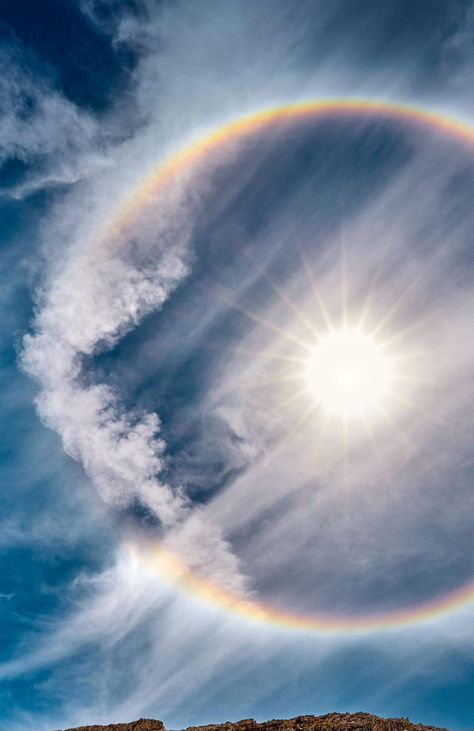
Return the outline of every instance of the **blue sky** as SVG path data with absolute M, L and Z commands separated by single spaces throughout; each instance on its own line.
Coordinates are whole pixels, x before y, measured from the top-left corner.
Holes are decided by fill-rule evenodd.
M 37 731 L 155 716 L 171 728 L 250 717 L 257 719 L 360 710 L 461 730 L 473 729 L 472 602 L 401 625 L 349 631 L 303 630 L 251 619 L 187 591 L 161 564 L 154 571 L 150 556 L 161 545 L 211 584 L 242 600 L 301 616 L 382 616 L 434 602 L 472 581 L 472 345 L 470 331 L 474 172 L 474 146 L 425 125 L 366 113 L 278 124 L 230 145 L 182 173 L 113 236 L 108 231 L 140 182 L 172 154 L 227 122 L 259 110 L 297 102 L 351 96 L 414 105 L 474 126 L 474 4 L 459 0 L 385 0 L 179 2 L 92 0 L 4 0 L 0 12 L 0 138 L 2 429 L 0 445 L 2 484 L 0 609 L 2 640 L 0 728 L 6 731 Z M 366 308 L 368 329 L 376 328 L 401 376 L 387 418 L 343 425 L 326 414 L 310 390 L 301 361 L 326 327 L 318 296 L 338 329 L 344 308 L 351 322 Z

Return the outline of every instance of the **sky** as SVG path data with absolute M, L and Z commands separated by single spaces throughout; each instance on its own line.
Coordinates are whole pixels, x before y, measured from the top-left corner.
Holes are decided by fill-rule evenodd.
M 3 0 L 0 9 L 0 175 L 1 437 L 0 730 L 46 731 L 80 725 L 158 718 L 170 729 L 251 717 L 258 720 L 359 710 L 462 731 L 474 729 L 472 422 L 472 268 L 474 212 L 474 3 L 466 0 L 263 0 L 253 3 L 242 0 Z

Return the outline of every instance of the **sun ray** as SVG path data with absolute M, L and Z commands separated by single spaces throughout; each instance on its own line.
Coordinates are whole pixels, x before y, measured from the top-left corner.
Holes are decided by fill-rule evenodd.
M 385 409 L 380 408 L 379 413 L 381 418 L 389 425 L 400 440 L 400 441 L 404 443 L 406 448 L 413 454 L 417 451 L 414 443 L 390 416 Z
M 305 409 L 303 413 L 298 420 L 292 425 L 292 429 L 296 432 L 306 423 L 313 413 L 317 410 L 318 406 L 316 403 L 312 403 Z
M 367 292 L 357 321 L 357 328 L 362 331 L 364 330 L 366 324 L 366 320 L 368 315 L 370 303 L 371 303 L 376 285 L 381 275 L 380 268 L 373 273 Z
M 297 345 L 307 351 L 311 351 L 311 347 L 308 343 L 287 330 L 273 323 L 230 300 L 227 296 L 222 293 L 216 293 L 217 297 L 228 306 L 237 311 L 243 314 L 258 324 L 263 326 L 269 330 L 282 336 L 289 341 Z
M 301 398 L 308 396 L 309 392 L 308 386 L 296 392 L 279 402 L 277 407 L 269 412 L 269 416 L 273 417 L 281 412 L 290 406 L 295 402 Z
M 347 272 L 347 248 L 346 246 L 344 225 L 341 221 L 340 242 L 340 275 L 341 317 L 342 327 L 347 329 L 348 323 L 348 313 L 347 309 L 348 297 Z
M 373 447 L 377 453 L 374 432 L 374 430 L 365 412 L 362 416 L 362 422 L 364 426 L 367 435 L 370 440 Z
M 417 274 L 412 280 L 410 284 L 403 290 L 400 296 L 387 311 L 371 332 L 372 336 L 376 337 L 380 333 L 383 328 L 393 317 L 398 311 L 409 295 L 411 294 L 424 278 L 428 270 L 433 266 L 436 261 L 439 265 L 439 259 L 447 254 L 444 252 L 438 252 L 427 260 L 424 266 L 419 265 L 419 270 Z M 435 312 L 431 314 L 434 316 Z
M 431 410 L 423 408 L 413 400 L 404 395 L 394 392 L 392 395 L 393 399 L 395 400 L 406 408 L 414 412 L 425 421 L 429 417 L 430 421 L 438 426 L 447 426 L 447 420 L 441 417 Z M 454 424 L 450 423 L 450 431 L 464 433 L 463 428 L 459 428 Z
M 263 349 L 259 350 L 248 348 L 242 346 L 220 345 L 212 346 L 206 345 L 206 349 L 218 351 L 233 352 L 239 354 L 248 355 L 254 357 L 260 357 L 266 361 L 280 361 L 286 363 L 297 364 L 304 365 L 307 361 L 307 357 L 301 356 L 302 357 L 286 355 L 278 353 L 273 353 Z
M 289 373 L 289 374 L 277 376 L 269 376 L 259 379 L 259 383 L 263 385 L 266 384 L 276 384 L 281 383 L 281 384 L 294 382 L 297 381 L 301 381 L 301 373 Z
M 266 280 L 273 290 L 278 296 L 280 300 L 290 308 L 297 317 L 301 324 L 305 326 L 314 337 L 319 337 L 320 333 L 313 323 L 301 310 L 298 306 L 273 280 L 267 272 L 258 267 L 254 264 L 261 277 Z
M 323 299 L 316 284 L 314 274 L 300 244 L 297 244 L 301 260 L 313 294 L 314 295 L 321 313 L 327 329 L 331 330 L 333 328 L 333 324 L 331 320 Z
M 433 320 L 438 314 L 439 316 L 440 308 L 424 316 L 417 319 L 405 327 L 396 331 L 381 342 L 381 347 L 390 346 L 398 340 L 422 326 Z M 372 331 L 375 336 L 377 331 Z

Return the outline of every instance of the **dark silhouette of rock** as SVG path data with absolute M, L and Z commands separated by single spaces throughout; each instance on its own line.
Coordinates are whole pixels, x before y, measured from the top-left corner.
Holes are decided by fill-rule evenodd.
M 385 719 L 366 713 L 333 713 L 322 716 L 301 716 L 285 720 L 274 720 L 258 723 L 252 719 L 247 719 L 236 722 L 229 722 L 192 727 L 188 727 L 185 731 L 448 731 L 447 729 L 411 723 L 407 718 L 393 718 Z M 167 731 L 161 721 L 146 719 L 141 719 L 135 722 L 106 725 L 99 725 L 76 727 L 64 731 Z

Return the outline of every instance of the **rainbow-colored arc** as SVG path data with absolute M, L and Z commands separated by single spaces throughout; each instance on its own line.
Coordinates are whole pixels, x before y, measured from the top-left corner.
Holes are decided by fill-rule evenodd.
M 259 600 L 241 598 L 203 578 L 189 569 L 183 561 L 162 546 L 149 544 L 148 546 L 129 546 L 130 553 L 147 569 L 160 576 L 166 581 L 172 580 L 172 584 L 202 601 L 233 613 L 250 621 L 270 624 L 294 630 L 333 633 L 345 633 L 370 632 L 395 628 L 431 620 L 439 615 L 459 610 L 474 601 L 474 581 L 442 596 L 409 608 L 361 615 L 349 615 L 318 613 L 308 615 L 281 610 Z
M 314 117 L 321 118 L 328 116 L 355 115 L 415 123 L 428 126 L 474 147 L 474 129 L 465 123 L 432 111 L 394 103 L 351 98 L 316 101 L 307 101 L 275 108 L 262 110 L 229 122 L 196 140 L 187 142 L 181 149 L 155 168 L 146 178 L 118 207 L 119 211 L 107 225 L 101 237 L 103 241 L 113 240 L 133 219 L 143 208 L 173 177 L 227 143 L 252 135 L 272 123 L 282 122 Z
M 110 243 L 121 234 L 146 205 L 172 181 L 173 177 L 215 152 L 222 146 L 233 141 L 240 141 L 273 123 L 309 118 L 322 118 L 326 116 L 355 116 L 402 121 L 430 127 L 445 135 L 450 136 L 474 148 L 474 129 L 465 123 L 432 111 L 395 103 L 349 98 L 318 101 L 308 101 L 261 111 L 227 123 L 198 140 L 191 142 L 156 168 L 119 207 L 119 213 L 108 222 L 100 238 L 103 243 Z M 251 620 L 306 631 L 335 632 L 355 632 L 381 630 L 430 620 L 439 615 L 460 609 L 474 601 L 474 581 L 440 597 L 409 608 L 381 613 L 349 616 L 318 614 L 307 616 L 275 609 L 257 600 L 242 599 L 202 578 L 163 546 L 156 545 L 145 547 L 131 547 L 132 554 L 147 568 L 169 579 L 173 578 L 173 583 L 204 601 Z

